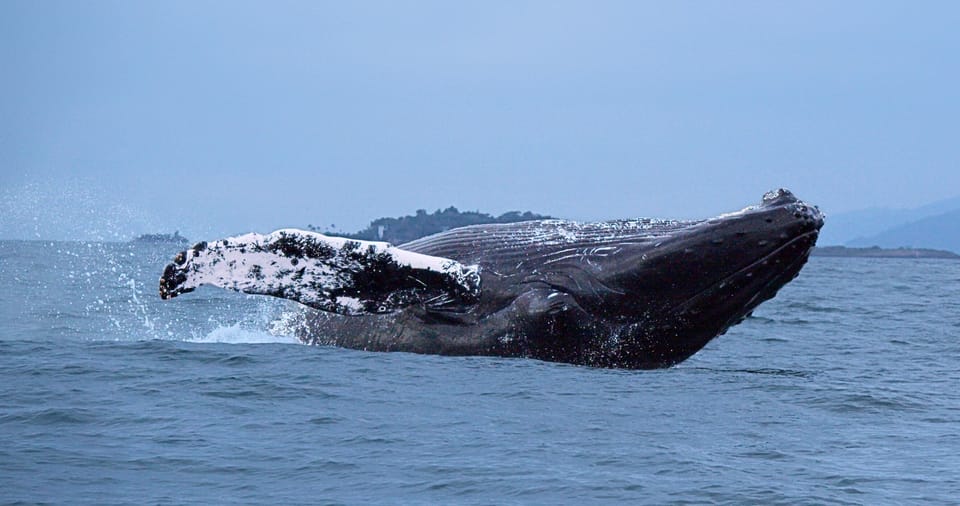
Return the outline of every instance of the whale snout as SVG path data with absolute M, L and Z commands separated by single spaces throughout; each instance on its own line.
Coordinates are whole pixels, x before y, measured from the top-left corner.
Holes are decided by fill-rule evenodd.
M 707 233 L 723 239 L 725 245 L 718 252 L 725 259 L 714 272 L 714 276 L 720 279 L 720 284 L 735 278 L 757 279 L 765 281 L 762 291 L 771 288 L 775 290 L 794 277 L 809 255 L 824 224 L 824 215 L 818 207 L 798 199 L 793 193 L 785 189 L 779 189 L 763 194 L 760 205 L 721 220 Z M 752 290 L 746 289 L 744 295 L 749 295 Z
M 705 229 L 703 242 L 710 238 L 710 244 L 722 244 L 713 248 L 713 255 L 704 255 L 699 262 L 701 279 L 708 280 L 706 289 L 699 289 L 695 295 L 675 308 L 680 313 L 697 314 L 703 325 L 718 333 L 741 320 L 762 302 L 773 297 L 779 289 L 798 275 L 815 245 L 824 222 L 824 215 L 817 206 L 803 202 L 785 188 L 765 193 L 759 205 L 722 219 Z
M 791 213 L 793 217 L 810 227 L 818 230 L 824 225 L 824 215 L 817 206 L 808 204 L 795 196 L 791 191 L 783 188 L 771 191 L 763 195 L 758 211 L 762 212 L 766 210 L 776 210 L 776 208 L 782 208 Z
M 824 222 L 824 216 L 817 206 L 803 202 L 786 189 L 767 192 L 757 205 L 695 224 L 643 255 L 638 275 L 628 289 L 637 301 L 630 311 L 657 304 L 662 308 L 655 320 L 644 322 L 645 349 L 640 361 L 653 367 L 674 364 L 699 350 L 711 339 L 742 320 L 760 304 L 774 296 L 780 288 L 797 276 L 814 246 Z M 674 336 L 667 341 L 661 336 Z

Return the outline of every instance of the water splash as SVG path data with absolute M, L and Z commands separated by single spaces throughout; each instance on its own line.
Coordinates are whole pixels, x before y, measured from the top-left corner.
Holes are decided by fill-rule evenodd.
M 67 178 L 50 181 L 28 181 L 21 184 L 0 189 L 0 216 L 5 217 L 0 222 L 0 239 L 36 239 L 110 241 L 128 240 L 139 231 L 157 229 L 156 225 L 159 220 L 125 198 L 94 180 L 81 178 Z
M 223 327 L 218 327 L 202 337 L 190 338 L 184 340 L 188 342 L 205 343 L 238 344 L 300 344 L 299 340 L 291 336 L 278 334 L 274 334 L 266 330 L 245 328 L 239 323 Z
M 288 318 L 285 314 L 295 310 L 291 303 L 281 300 L 203 289 L 174 304 L 160 300 L 157 293 L 158 267 L 169 256 L 162 245 L 142 245 L 127 243 L 32 243 L 24 246 L 34 249 L 33 257 L 42 258 L 35 273 L 58 271 L 59 276 L 47 276 L 37 282 L 47 292 L 51 286 L 67 292 L 60 296 L 79 311 L 71 314 L 62 312 L 56 318 L 65 322 L 64 336 L 74 336 L 93 341 L 132 341 L 161 340 L 216 343 L 297 343 L 292 327 L 275 324 Z M 85 322 L 85 330 L 73 329 L 69 324 L 79 317 Z

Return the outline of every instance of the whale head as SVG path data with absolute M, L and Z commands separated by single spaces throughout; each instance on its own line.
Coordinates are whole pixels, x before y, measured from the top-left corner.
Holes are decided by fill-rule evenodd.
M 617 271 L 605 281 L 625 294 L 603 309 L 611 318 L 625 321 L 629 330 L 617 338 L 625 341 L 616 360 L 644 367 L 662 367 L 678 363 L 699 350 L 713 338 L 744 319 L 761 303 L 775 296 L 778 290 L 797 276 L 810 255 L 825 219 L 818 208 L 800 200 L 787 190 L 781 189 L 766 193 L 758 205 L 685 226 L 635 250 L 629 259 L 619 258 Z

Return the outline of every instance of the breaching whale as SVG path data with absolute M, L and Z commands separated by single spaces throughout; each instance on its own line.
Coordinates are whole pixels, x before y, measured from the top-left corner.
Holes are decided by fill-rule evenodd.
M 374 351 L 399 351 L 453 355 L 483 355 L 530 358 L 602 367 L 639 368 L 669 367 L 684 360 L 743 319 L 799 273 L 816 242 L 824 218 L 818 208 L 802 202 L 785 189 L 765 193 L 760 204 L 703 221 L 671 221 L 642 219 L 587 223 L 557 220 L 466 226 L 399 245 L 346 239 L 293 229 L 280 230 L 267 235 L 251 234 L 198 244 L 178 254 L 164 270 L 160 282 L 160 296 L 166 300 L 204 285 L 291 299 L 318 311 L 306 311 L 298 328 L 302 342 Z

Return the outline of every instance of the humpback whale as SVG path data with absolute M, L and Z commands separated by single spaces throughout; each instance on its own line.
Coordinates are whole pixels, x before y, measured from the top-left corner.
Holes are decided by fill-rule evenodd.
M 178 254 L 164 270 L 160 282 L 160 296 L 166 300 L 205 285 L 289 299 L 306 306 L 297 331 L 302 342 L 375 351 L 399 351 L 451 355 L 482 355 L 531 358 L 591 366 L 621 368 L 658 368 L 678 364 L 741 321 L 799 273 L 816 242 L 824 218 L 820 210 L 783 189 L 766 193 L 759 204 L 710 219 L 688 221 L 637 219 L 589 223 L 552 220 L 461 227 L 396 246 L 387 243 L 340 238 L 294 229 L 279 230 L 268 235 L 250 234 L 197 244 Z

